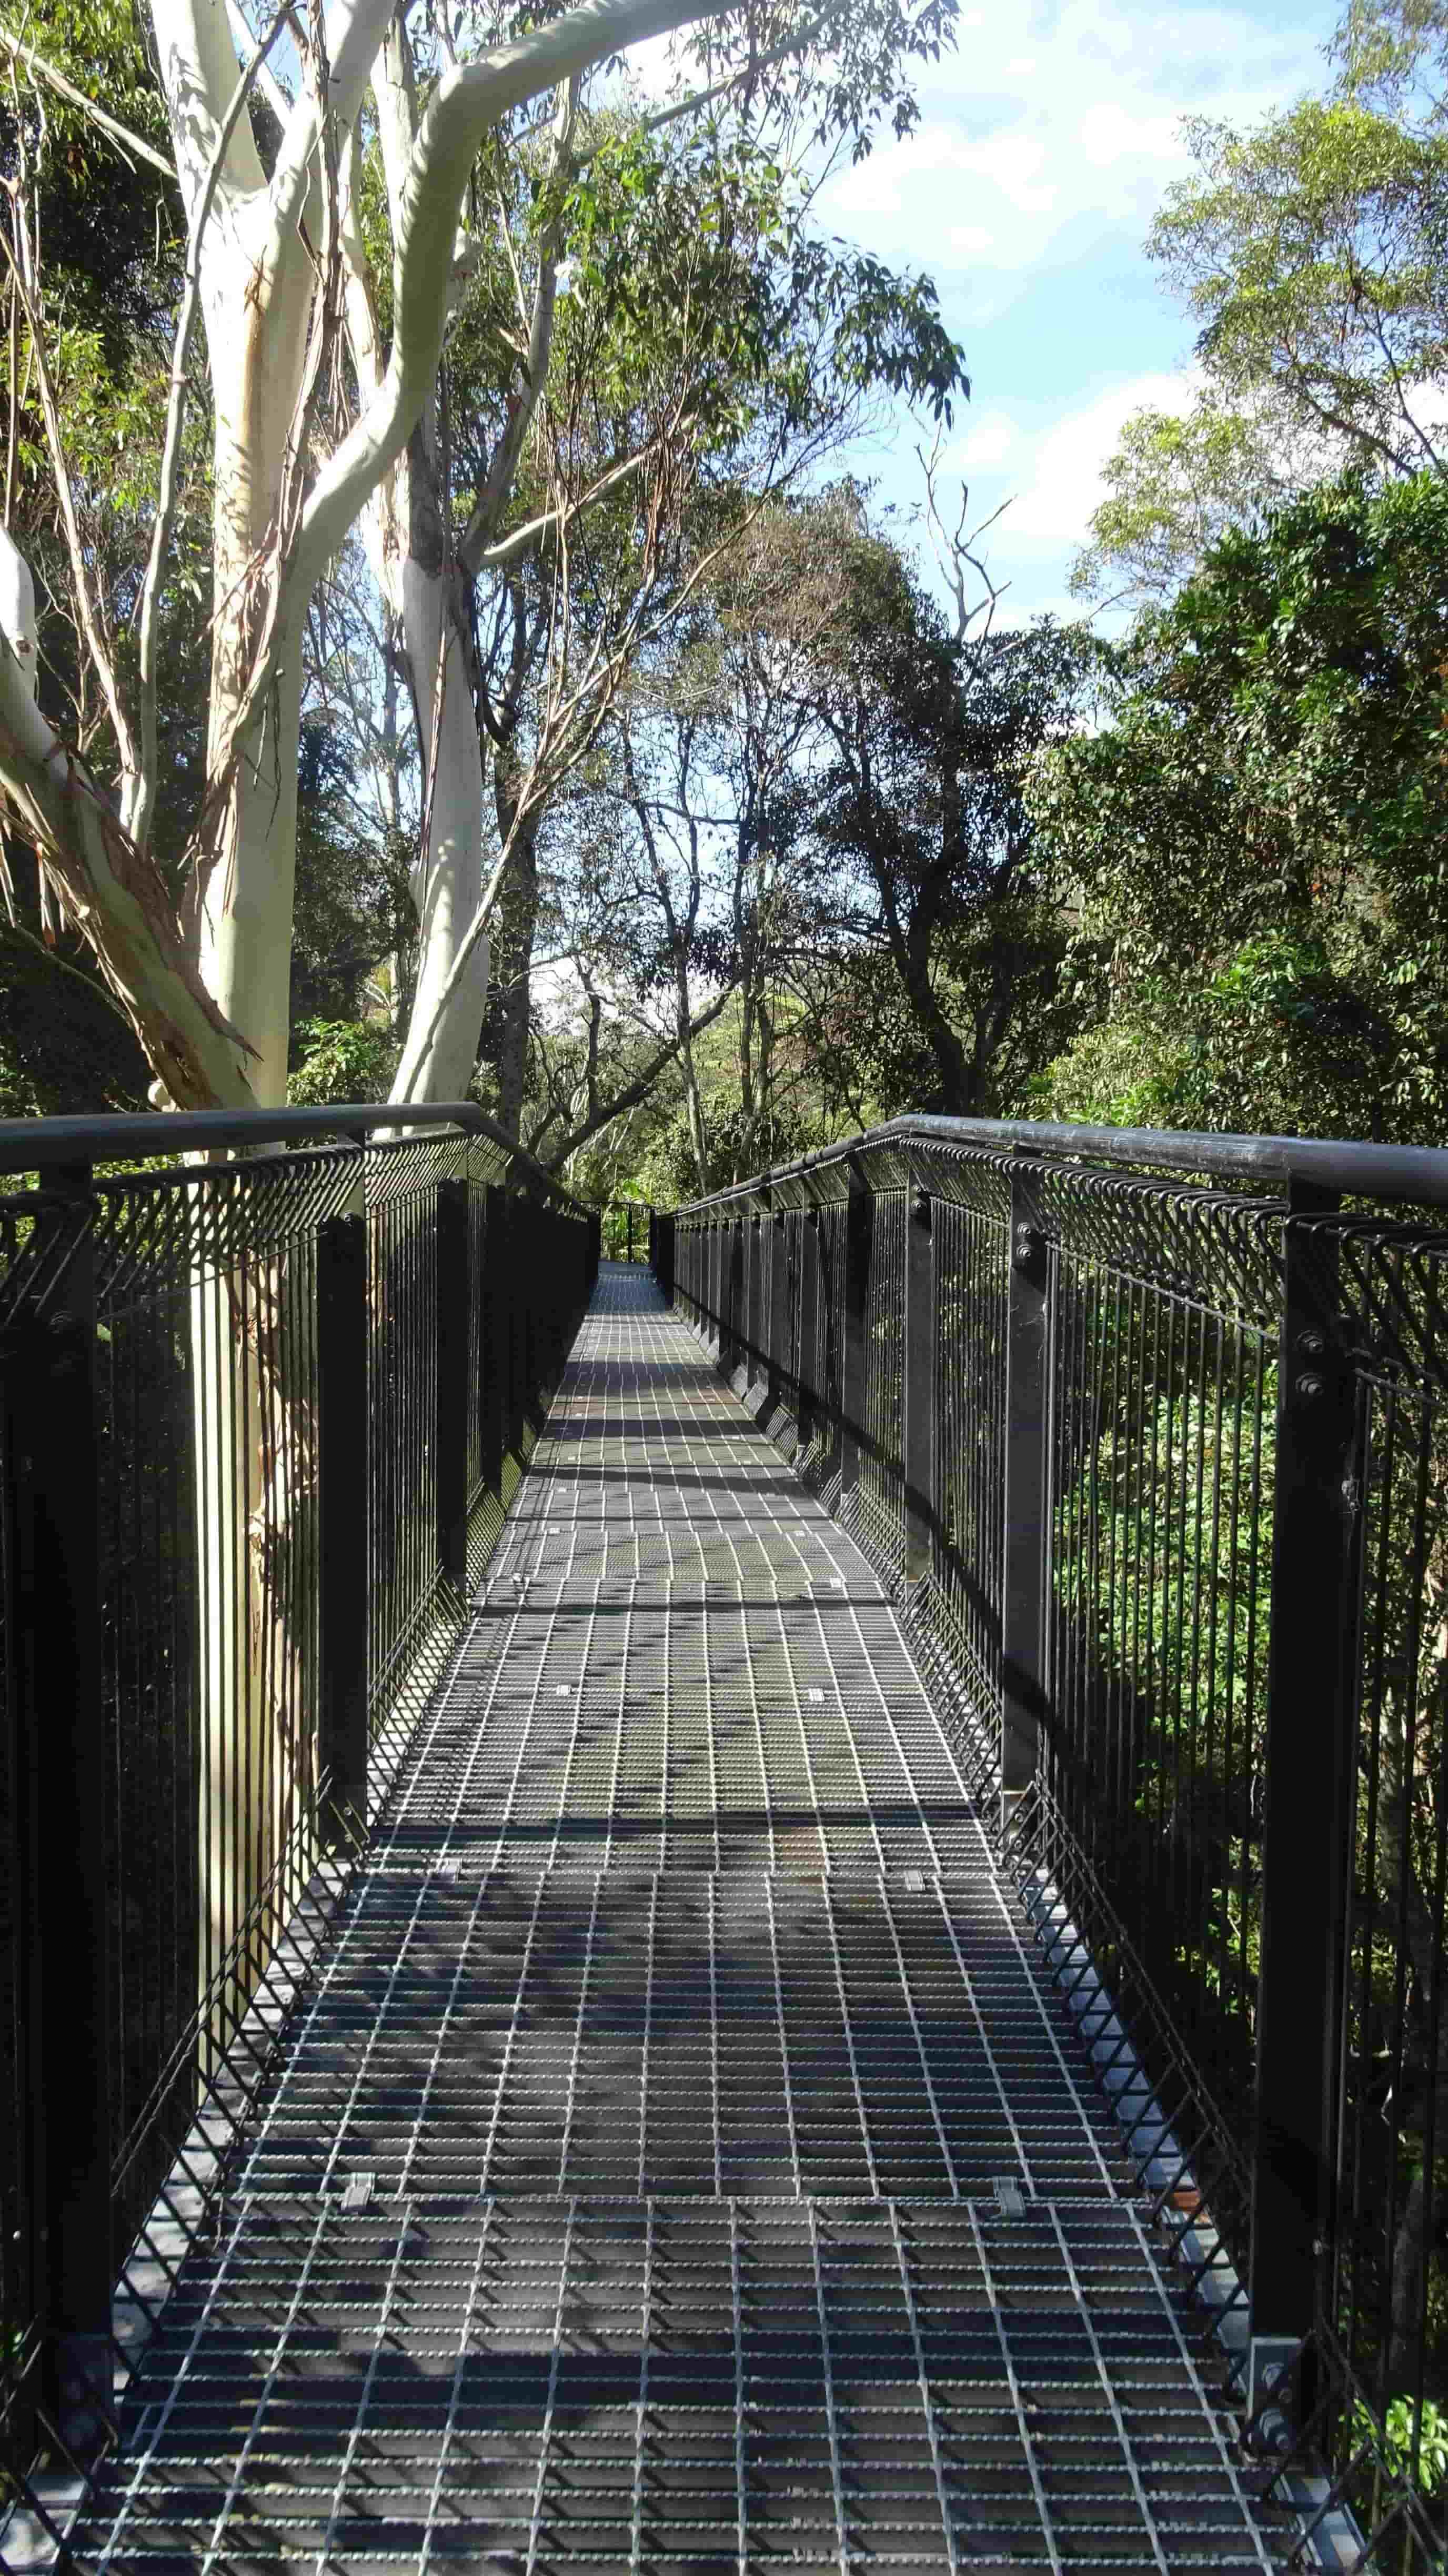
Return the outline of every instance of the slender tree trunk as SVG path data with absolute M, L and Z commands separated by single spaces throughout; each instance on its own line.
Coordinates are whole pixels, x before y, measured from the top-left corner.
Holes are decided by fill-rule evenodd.
M 302 673 L 299 618 L 282 630 L 276 679 L 241 736 L 238 719 L 268 620 L 277 607 L 279 527 L 290 450 L 297 435 L 315 280 L 310 258 L 298 237 L 268 259 L 264 236 L 269 213 L 264 197 L 234 210 L 217 229 L 203 268 L 203 290 L 215 406 L 213 531 L 214 613 L 208 736 L 208 802 L 198 834 L 197 866 L 188 899 L 203 980 L 222 1012 L 252 1047 L 251 1085 L 260 1106 L 285 1102 Z
M 680 954 L 676 959 L 676 1003 L 679 1038 L 679 1059 L 684 1087 L 687 1117 L 700 1194 L 707 1194 L 710 1185 L 707 1126 L 693 1049 L 693 1022 L 686 959 Z
M 531 1016 L 531 964 L 535 945 L 538 908 L 537 833 L 530 824 L 518 834 L 503 901 L 504 957 L 507 983 L 500 996 L 501 1039 L 498 1064 L 501 1124 L 514 1139 L 520 1137 L 527 1076 L 527 1055 Z
M 403 572 L 404 628 L 423 744 L 435 743 L 429 831 L 414 874 L 414 896 L 419 918 L 419 961 L 409 1031 L 391 1096 L 399 1101 L 456 1100 L 469 1092 L 489 983 L 491 952 L 487 938 L 478 940 L 463 977 L 431 1027 L 465 930 L 477 911 L 483 887 L 483 773 L 478 728 L 464 654 L 445 601 L 444 579 L 413 555 Z M 435 704 L 443 615 L 449 624 L 440 715 Z

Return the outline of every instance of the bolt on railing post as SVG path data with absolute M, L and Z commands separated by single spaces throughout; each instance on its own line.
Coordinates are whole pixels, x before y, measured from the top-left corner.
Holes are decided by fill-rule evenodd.
M 868 1297 L 873 1233 L 873 1193 L 854 1160 L 848 1165 L 849 1193 L 847 1201 L 841 1365 L 840 1495 L 841 1506 L 852 1496 L 858 1483 L 866 1419 L 866 1398 L 869 1357 L 867 1342 Z
M 802 1451 L 812 1440 L 821 1391 L 815 1382 L 820 1256 L 820 1220 L 818 1207 L 811 1206 L 803 1212 L 800 1229 L 798 1277 L 799 1337 L 800 1360 L 797 1399 L 798 1440 Z
M 1346 1939 L 1351 1886 L 1356 1696 L 1354 1654 L 1359 1502 L 1357 1389 L 1337 1300 L 1337 1245 L 1331 1229 L 1317 1234 L 1311 1220 L 1336 1214 L 1337 1195 L 1294 1183 L 1284 1227 L 1284 1290 L 1279 1341 L 1270 1618 L 1263 1787 L 1264 1815 L 1249 2307 L 1251 2322 L 1249 2410 L 1255 2412 L 1300 2342 L 1311 2333 L 1334 2245 Z M 1311 2407 L 1311 2390 L 1298 2389 L 1298 2402 Z
M 112 2413 L 111 2034 L 112 2008 L 106 1814 L 110 1757 L 104 1737 L 93 1210 L 91 1167 L 77 1164 L 48 1174 L 36 1210 L 35 1274 L 45 1281 L 44 1308 L 7 1336 L 3 1365 L 11 1692 L 19 1857 L 25 1881 L 10 1897 L 27 1958 L 32 2039 L 26 2089 L 36 2305 L 44 2339 L 44 2395 L 65 2438 L 79 2455 L 95 2451 Z
M 438 1183 L 436 1194 L 436 1351 L 434 1460 L 439 1563 L 459 1592 L 466 1589 L 467 1574 L 468 1448 L 468 1376 L 470 1361 L 470 1279 L 468 1182 L 449 1178 Z
M 908 1194 L 905 1232 L 902 1462 L 904 1494 L 904 1572 L 907 1585 L 913 1588 L 931 1572 L 937 1503 L 936 1481 L 938 1373 L 936 1363 L 936 1323 L 932 1203 L 929 1190 L 916 1185 Z
M 1004 1489 L 1004 1572 L 1002 1614 L 1002 1720 L 1001 1775 L 1004 1822 L 1036 1776 L 1042 1706 L 1047 1592 L 1049 1259 L 1035 1174 L 1019 1169 L 1011 1173 L 1011 1229 L 1006 1358 L 1006 1439 Z
M 319 1615 L 318 1771 L 326 1782 L 323 1831 L 334 1851 L 351 1847 L 367 1821 L 368 1753 L 367 1624 L 363 1609 L 367 1581 L 369 1339 L 367 1223 L 362 1214 L 340 1214 L 322 1222 L 317 1236 L 317 1395 Z

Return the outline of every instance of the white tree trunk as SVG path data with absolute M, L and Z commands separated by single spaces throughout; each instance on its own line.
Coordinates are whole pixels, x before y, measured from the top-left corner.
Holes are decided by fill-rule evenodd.
M 404 566 L 401 588 L 405 643 L 414 678 L 424 746 L 435 737 L 435 764 L 428 843 L 414 874 L 413 890 L 420 921 L 419 969 L 408 1034 L 391 1095 L 398 1101 L 456 1100 L 469 1094 L 489 980 L 490 948 L 486 938 L 477 943 L 465 976 L 438 1014 L 438 1003 L 465 931 L 477 910 L 483 887 L 483 775 L 478 725 L 463 655 L 456 632 L 449 632 L 440 717 L 435 704 L 441 624 L 445 611 L 444 584 L 413 559 Z

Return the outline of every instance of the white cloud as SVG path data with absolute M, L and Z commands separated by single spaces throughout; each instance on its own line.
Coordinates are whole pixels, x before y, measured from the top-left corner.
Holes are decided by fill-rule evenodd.
M 1032 538 L 1058 546 L 1085 543 L 1090 517 L 1106 495 L 1101 468 L 1119 445 L 1121 429 L 1129 415 L 1146 408 L 1180 412 L 1191 402 L 1193 383 L 1190 374 L 1144 374 L 1100 393 L 1087 404 L 1041 430 L 1034 440 L 1020 442 L 1020 463 L 1013 455 L 1009 480 L 1017 495 L 1004 525 L 1008 542 Z
M 981 177 L 1000 194 L 1013 211 L 1026 214 L 1050 214 L 1056 203 L 1057 190 L 1053 181 L 1045 177 L 1048 157 L 1044 141 L 1033 135 L 1014 131 L 995 134 L 982 143 L 962 146 L 954 166 L 963 175 Z
M 946 475 L 955 475 L 1002 466 L 1022 444 L 1021 432 L 1016 421 L 1004 410 L 992 410 L 974 417 L 963 435 L 950 444 L 943 459 Z
M 1080 147 L 1087 162 L 1098 169 L 1128 158 L 1181 162 L 1183 158 L 1179 118 L 1161 115 L 1133 116 L 1114 101 L 1095 104 L 1082 117 L 1078 131 Z
M 954 518 L 950 489 L 961 479 L 970 483 L 969 524 L 980 527 L 1002 503 L 1010 504 L 984 537 L 985 553 L 996 579 L 1009 578 L 1009 617 L 1078 614 L 1063 586 L 1076 550 L 1088 541 L 1090 517 L 1107 494 L 1101 469 L 1118 446 L 1125 419 L 1145 407 L 1177 412 L 1190 405 L 1198 380 L 1195 369 L 1178 373 L 1144 372 L 1124 378 L 1054 418 L 1043 406 L 994 407 L 967 421 L 940 456 L 938 485 L 946 515 Z
M 879 253 L 948 273 L 948 263 L 1015 274 L 1039 264 L 1065 236 L 1096 239 L 1116 226 L 1132 247 L 1169 180 L 1189 166 L 1181 119 L 1194 108 L 1245 122 L 1322 80 L 1321 56 L 1307 31 L 1282 32 L 1248 9 L 1172 0 L 1150 9 L 1144 0 L 1064 0 L 1053 21 L 1031 25 L 1035 51 L 1021 52 L 1022 18 L 1013 8 L 958 22 L 959 49 L 921 84 L 922 126 L 904 141 L 885 140 L 862 162 L 838 174 L 825 193 L 825 218 L 864 236 Z

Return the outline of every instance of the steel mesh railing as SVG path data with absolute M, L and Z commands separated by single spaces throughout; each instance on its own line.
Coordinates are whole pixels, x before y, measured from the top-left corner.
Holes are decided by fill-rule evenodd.
M 377 1136 L 389 1113 L 359 1109 L 198 1123 L 213 1160 L 160 1159 L 173 1132 L 193 1144 L 196 1120 L 69 1122 L 0 1130 L 0 1560 L 0 2502 L 40 2448 L 88 2453 L 103 2437 L 117 2355 L 113 2291 L 142 2308 L 168 2264 L 167 2228 L 195 2232 L 258 2084 L 312 1924 L 334 1907 L 386 1772 L 460 1622 L 462 1585 L 496 1530 L 597 1267 L 597 1225 L 474 1111 L 419 1112 L 416 1133 Z M 296 1147 L 215 1160 L 216 1149 L 274 1146 L 277 1127 Z
M 749 1363 L 727 1253 L 756 1214 L 786 1216 L 791 1311 L 751 1363 L 778 1389 L 771 1427 L 905 1597 L 919 1653 L 973 1753 L 1002 1858 L 1068 1999 L 1097 2031 L 1109 2080 L 1141 2088 L 1140 2173 L 1220 2315 L 1227 2356 L 1268 2472 L 1311 2471 L 1317 2511 L 1354 2515 L 1361 2565 L 1403 2571 L 1441 2564 L 1448 2537 L 1448 1312 L 1447 1156 L 1296 1140 L 1191 1138 L 904 1119 L 674 1214 L 670 1250 L 675 1299 L 732 1370 Z

